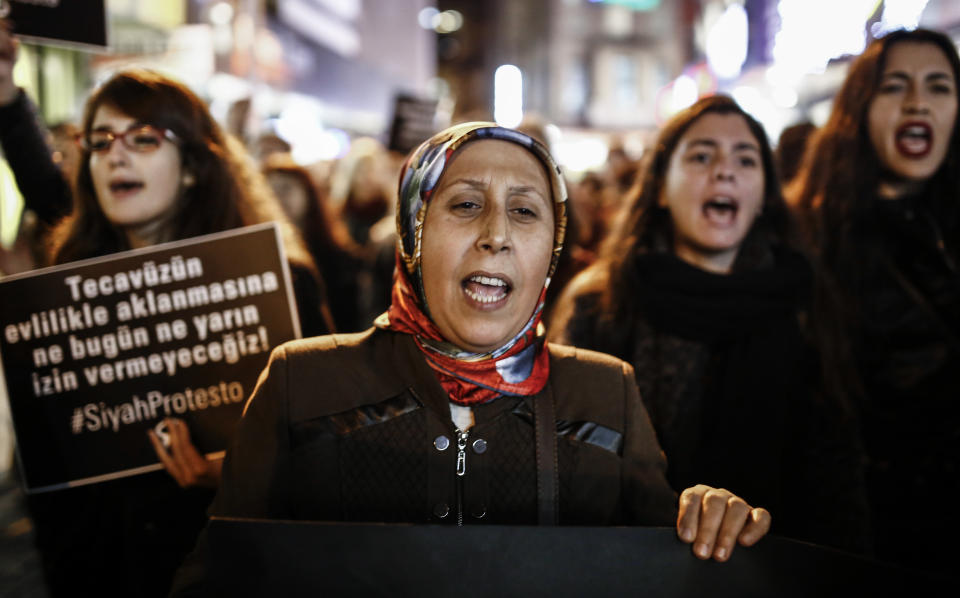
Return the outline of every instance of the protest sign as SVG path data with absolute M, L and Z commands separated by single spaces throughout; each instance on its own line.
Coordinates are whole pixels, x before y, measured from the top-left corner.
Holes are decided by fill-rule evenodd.
M 396 95 L 394 99 L 394 114 L 389 133 L 388 149 L 405 154 L 411 151 L 433 135 L 438 130 L 435 122 L 438 102 L 434 99 L 422 98 L 402 93 Z
M 37 42 L 85 46 L 101 49 L 108 47 L 106 9 L 104 0 L 0 0 L 0 17 L 4 17 L 13 23 L 13 31 L 20 36 Z
M 824 547 L 768 534 L 754 547 L 737 547 L 728 562 L 703 561 L 693 556 L 690 545 L 678 541 L 676 528 L 559 526 L 433 525 L 302 522 L 212 517 L 206 529 L 206 591 L 215 596 L 289 596 L 383 594 L 406 596 L 454 595 L 460 598 L 499 596 L 649 596 L 731 598 L 759 597 L 900 596 L 956 595 L 956 581 Z
M 273 346 L 300 336 L 290 275 L 274 222 L 59 266 L 0 280 L 0 356 L 27 491 L 35 492 L 123 477 L 161 468 L 146 433 L 150 428 L 165 436 L 164 417 L 184 418 L 199 451 L 209 457 L 222 453 Z

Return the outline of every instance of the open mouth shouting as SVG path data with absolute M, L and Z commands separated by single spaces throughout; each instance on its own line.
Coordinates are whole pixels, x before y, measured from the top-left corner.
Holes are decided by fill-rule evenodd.
M 918 121 L 912 121 L 903 124 L 897 128 L 895 133 L 896 147 L 899 153 L 908 158 L 921 158 L 926 156 L 931 150 L 933 146 L 933 131 L 930 125 L 924 122 Z
M 131 179 L 113 179 L 109 185 L 110 191 L 113 197 L 120 199 L 133 195 L 145 187 L 144 182 Z
M 508 277 L 480 272 L 475 272 L 463 279 L 461 285 L 465 295 L 474 306 L 480 309 L 493 309 L 502 305 L 507 299 L 514 287 Z
M 710 224 L 724 227 L 732 225 L 735 221 L 739 208 L 739 201 L 729 196 L 716 196 L 710 198 L 703 204 L 701 209 L 704 216 Z

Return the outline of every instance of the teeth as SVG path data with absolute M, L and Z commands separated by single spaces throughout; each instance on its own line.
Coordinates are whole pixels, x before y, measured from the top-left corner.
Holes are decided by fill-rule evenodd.
M 470 277 L 470 281 L 479 283 L 484 285 L 491 286 L 495 286 L 506 287 L 507 283 L 501 279 L 497 278 L 493 278 L 484 276 L 477 275 Z
M 465 293 L 472 299 L 480 303 L 492 303 L 501 300 L 506 295 L 490 296 L 485 296 L 477 294 L 473 292 L 469 289 L 464 289 Z

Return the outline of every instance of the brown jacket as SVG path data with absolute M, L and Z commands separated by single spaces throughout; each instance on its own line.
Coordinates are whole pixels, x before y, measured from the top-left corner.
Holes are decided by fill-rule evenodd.
M 476 422 L 466 441 L 463 476 L 457 476 L 457 431 L 450 418 L 449 399 L 409 335 L 372 329 L 363 333 L 318 337 L 287 343 L 275 349 L 247 406 L 234 441 L 224 463 L 222 485 L 211 509 L 211 515 L 292 520 L 440 523 L 537 524 L 537 475 L 531 398 L 502 397 L 473 409 Z M 672 526 L 676 519 L 676 496 L 665 480 L 665 461 L 641 402 L 630 365 L 607 355 L 550 344 L 550 378 L 543 392 L 552 392 L 555 404 L 559 482 L 559 520 L 561 524 L 606 525 L 626 524 Z M 176 577 L 172 596 L 206 595 L 205 533 L 199 543 Z
M 468 433 L 464 476 L 457 476 L 457 431 L 451 420 L 447 396 L 409 335 L 372 329 L 363 333 L 320 337 L 291 342 L 276 349 L 251 398 L 224 465 L 222 486 L 210 512 L 215 515 L 303 520 L 526 524 L 538 522 L 534 431 L 530 398 L 503 397 L 474 409 L 476 424 Z M 608 525 L 613 524 L 674 525 L 677 499 L 664 478 L 665 462 L 637 390 L 630 365 L 605 355 L 551 344 L 550 380 L 543 392 L 553 391 L 557 418 L 560 524 Z

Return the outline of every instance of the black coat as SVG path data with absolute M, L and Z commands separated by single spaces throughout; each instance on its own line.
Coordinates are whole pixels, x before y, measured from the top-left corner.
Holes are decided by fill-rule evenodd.
M 936 217 L 926 197 L 910 197 L 898 200 L 877 200 L 862 224 L 862 258 L 855 280 L 843 286 L 850 294 L 852 343 L 864 392 L 860 410 L 868 463 L 867 480 L 879 557 L 910 565 L 956 574 L 955 559 L 960 552 L 940 549 L 943 539 L 960 535 L 960 514 L 957 509 L 932 507 L 960 491 L 960 273 L 957 268 L 958 240 L 946 227 L 949 220 Z
M 801 321 L 811 286 L 810 269 L 800 256 L 785 251 L 777 253 L 775 262 L 765 268 L 727 275 L 708 273 L 667 254 L 649 254 L 637 258 L 637 287 L 625 316 L 616 321 L 602 302 L 608 275 L 597 266 L 577 278 L 557 307 L 549 336 L 557 341 L 610 353 L 633 364 L 638 386 L 668 460 L 668 478 L 676 490 L 697 482 L 722 487 L 772 512 L 774 533 L 864 552 L 869 541 L 858 436 L 852 419 L 821 390 L 817 354 L 806 340 Z

